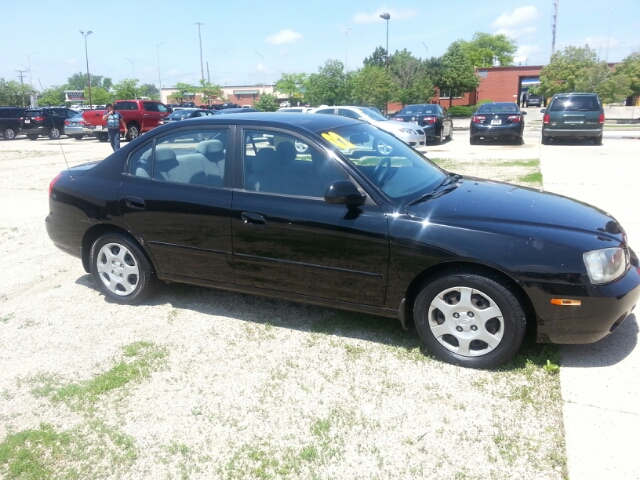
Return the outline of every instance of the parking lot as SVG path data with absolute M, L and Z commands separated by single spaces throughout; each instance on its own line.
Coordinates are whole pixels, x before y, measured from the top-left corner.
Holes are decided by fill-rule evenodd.
M 566 402 L 559 402 L 560 384 L 524 364 L 496 372 L 473 371 L 443 364 L 423 355 L 415 334 L 386 319 L 194 287 L 167 285 L 155 299 L 140 306 L 122 306 L 104 300 L 78 261 L 53 247 L 44 229 L 49 181 L 65 167 L 108 156 L 111 147 L 94 139 L 0 141 L 0 267 L 0 439 L 30 429 L 67 435 L 58 477 L 73 471 L 85 478 L 564 478 L 566 450 L 571 478 L 637 478 L 630 449 L 640 441 L 637 382 L 628 381 L 638 376 L 637 321 L 633 316 L 602 344 L 563 349 L 562 396 Z M 615 215 L 628 231 L 632 247 L 640 248 L 640 223 L 633 207 L 640 182 L 639 142 L 632 133 L 606 131 L 603 147 L 580 141 L 542 147 L 539 130 L 526 129 L 524 146 L 493 143 L 470 146 L 467 130 L 455 131 L 452 142 L 424 147 L 432 158 L 540 160 L 545 189 L 597 205 Z M 122 364 L 137 366 L 137 380 L 103 395 L 78 393 Z M 593 415 L 605 416 L 609 428 L 602 430 Z M 626 424 L 626 434 L 616 438 L 617 421 Z M 607 388 L 590 398 L 594 381 Z M 576 430 L 586 418 L 588 430 Z

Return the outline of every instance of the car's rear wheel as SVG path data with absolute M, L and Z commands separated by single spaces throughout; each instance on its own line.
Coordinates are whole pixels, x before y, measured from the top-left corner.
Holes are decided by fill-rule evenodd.
M 102 133 L 98 134 L 96 134 L 96 138 L 101 142 L 107 142 L 108 140 L 108 134 Z
M 83 135 L 72 135 L 70 136 L 76 140 L 81 140 L 83 137 Z
M 55 126 L 53 126 L 49 131 L 48 135 L 50 139 L 55 140 L 55 139 L 59 139 L 61 134 L 59 129 Z
M 471 136 L 470 139 L 470 145 L 476 145 L 478 142 L 477 138 L 473 136 Z
M 456 273 L 442 275 L 424 286 L 417 298 L 414 307 L 414 317 L 416 328 L 424 344 L 435 356 L 448 363 L 475 368 L 492 368 L 502 364 L 514 355 L 521 345 L 525 333 L 526 321 L 523 309 L 515 295 L 507 288 L 493 279 L 470 273 Z
M 109 233 L 98 238 L 91 247 L 90 256 L 91 274 L 100 291 L 107 297 L 119 303 L 126 304 L 136 304 L 142 301 L 152 293 L 157 283 L 153 267 L 145 255 L 134 241 L 123 234 L 117 233 Z
M 38 135 L 36 134 L 29 134 L 28 133 L 27 138 L 31 140 L 36 140 L 38 139 Z
M 442 144 L 443 140 L 443 130 L 441 129 L 438 134 L 434 137 L 434 143 L 435 145 L 439 145 Z
M 16 135 L 16 130 L 10 127 L 6 127 L 3 132 L 3 136 L 5 140 L 11 140 L 15 139 Z
M 446 140 L 448 141 L 451 141 L 453 136 L 453 128 L 451 125 L 449 132 L 450 133 L 446 136 Z
M 543 135 L 541 141 L 541 143 L 544 145 L 548 145 L 549 143 L 549 139 L 550 141 L 549 137 L 547 137 Z
M 518 136 L 515 139 L 517 145 L 524 145 L 525 143 L 524 139 L 522 135 Z
M 131 141 L 138 137 L 140 133 L 139 128 L 135 125 L 127 125 L 127 129 L 125 134 L 125 138 L 127 141 Z
M 594 137 L 593 142 L 594 145 L 602 145 L 602 135 L 598 135 L 600 136 Z

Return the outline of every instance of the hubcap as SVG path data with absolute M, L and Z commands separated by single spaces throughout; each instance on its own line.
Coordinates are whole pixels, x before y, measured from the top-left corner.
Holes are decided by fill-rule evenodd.
M 134 256 L 125 246 L 115 243 L 110 243 L 103 246 L 98 253 L 96 264 L 100 279 L 109 290 L 115 294 L 121 296 L 125 296 L 134 292 L 139 283 L 139 266 Z
M 504 322 L 501 310 L 489 296 L 478 290 L 468 287 L 457 286 L 443 291 L 433 299 L 429 309 L 428 322 L 432 333 L 439 343 L 449 350 L 460 355 L 470 357 L 485 355 L 495 349 L 501 342 L 504 332 Z
M 381 154 L 386 155 L 390 154 L 393 149 L 394 148 L 381 141 L 377 141 L 377 149 Z
M 7 129 L 6 131 L 5 129 L 4 135 L 5 139 L 10 140 L 14 139 L 15 137 L 15 131 L 11 129 Z

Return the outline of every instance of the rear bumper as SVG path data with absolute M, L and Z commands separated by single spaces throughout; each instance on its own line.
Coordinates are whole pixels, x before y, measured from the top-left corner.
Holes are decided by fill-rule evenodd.
M 476 124 L 472 123 L 470 129 L 470 137 L 505 137 L 522 136 L 523 125 L 521 123 L 509 125 L 502 125 L 496 126 Z
M 587 137 L 591 138 L 601 136 L 603 132 L 603 128 L 593 129 L 551 129 L 543 127 L 542 132 L 542 136 L 547 137 L 562 137 L 566 138 L 579 137 Z
M 22 134 L 29 135 L 33 134 L 42 135 L 47 135 L 49 132 L 50 128 L 49 127 L 39 126 L 41 127 L 21 128 L 20 133 Z

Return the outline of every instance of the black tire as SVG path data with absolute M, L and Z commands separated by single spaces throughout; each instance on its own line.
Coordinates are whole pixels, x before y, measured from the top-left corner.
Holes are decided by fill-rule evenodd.
M 449 131 L 449 135 L 448 135 L 445 137 L 447 141 L 451 141 L 453 136 L 453 127 L 451 126 Z
M 71 139 L 72 138 L 76 140 L 82 140 L 82 139 L 84 135 L 71 135 Z
M 443 141 L 443 130 L 441 129 L 439 133 L 435 138 L 434 136 L 434 144 L 437 145 L 441 145 Z
M 523 309 L 515 295 L 506 287 L 492 279 L 474 274 L 466 273 L 442 274 L 424 286 L 416 299 L 414 307 L 414 319 L 416 328 L 426 347 L 438 358 L 448 363 L 473 368 L 494 368 L 508 361 L 518 350 L 525 334 L 526 320 Z
M 60 138 L 61 134 L 60 130 L 58 127 L 54 126 L 49 130 L 48 136 L 50 139 L 55 140 Z
M 139 130 L 138 126 L 134 124 L 127 125 L 127 129 L 125 133 L 125 140 L 130 141 L 131 141 L 138 137 L 140 133 Z
M 108 140 L 108 134 L 100 133 L 102 134 L 96 134 L 96 138 L 101 142 L 107 142 Z
M 596 137 L 594 137 L 593 142 L 594 145 L 602 145 L 602 135 Z
M 478 141 L 476 137 L 471 136 L 470 139 L 470 145 L 477 145 Z
M 31 140 L 36 140 L 38 139 L 38 135 L 36 134 L 29 134 L 28 133 L 27 138 Z
M 541 141 L 542 144 L 544 145 L 548 145 L 549 143 L 549 137 L 547 137 L 543 135 Z
M 4 129 L 3 134 L 4 140 L 13 140 L 16 138 L 17 132 L 14 128 L 10 127 L 8 127 Z
M 107 297 L 118 303 L 125 304 L 138 304 L 152 294 L 158 284 L 152 265 L 134 240 L 123 234 L 115 232 L 106 234 L 100 237 L 93 243 L 90 253 L 90 264 L 91 274 L 100 291 Z
M 524 139 L 522 135 L 516 137 L 516 144 L 519 145 L 524 145 L 525 143 Z

